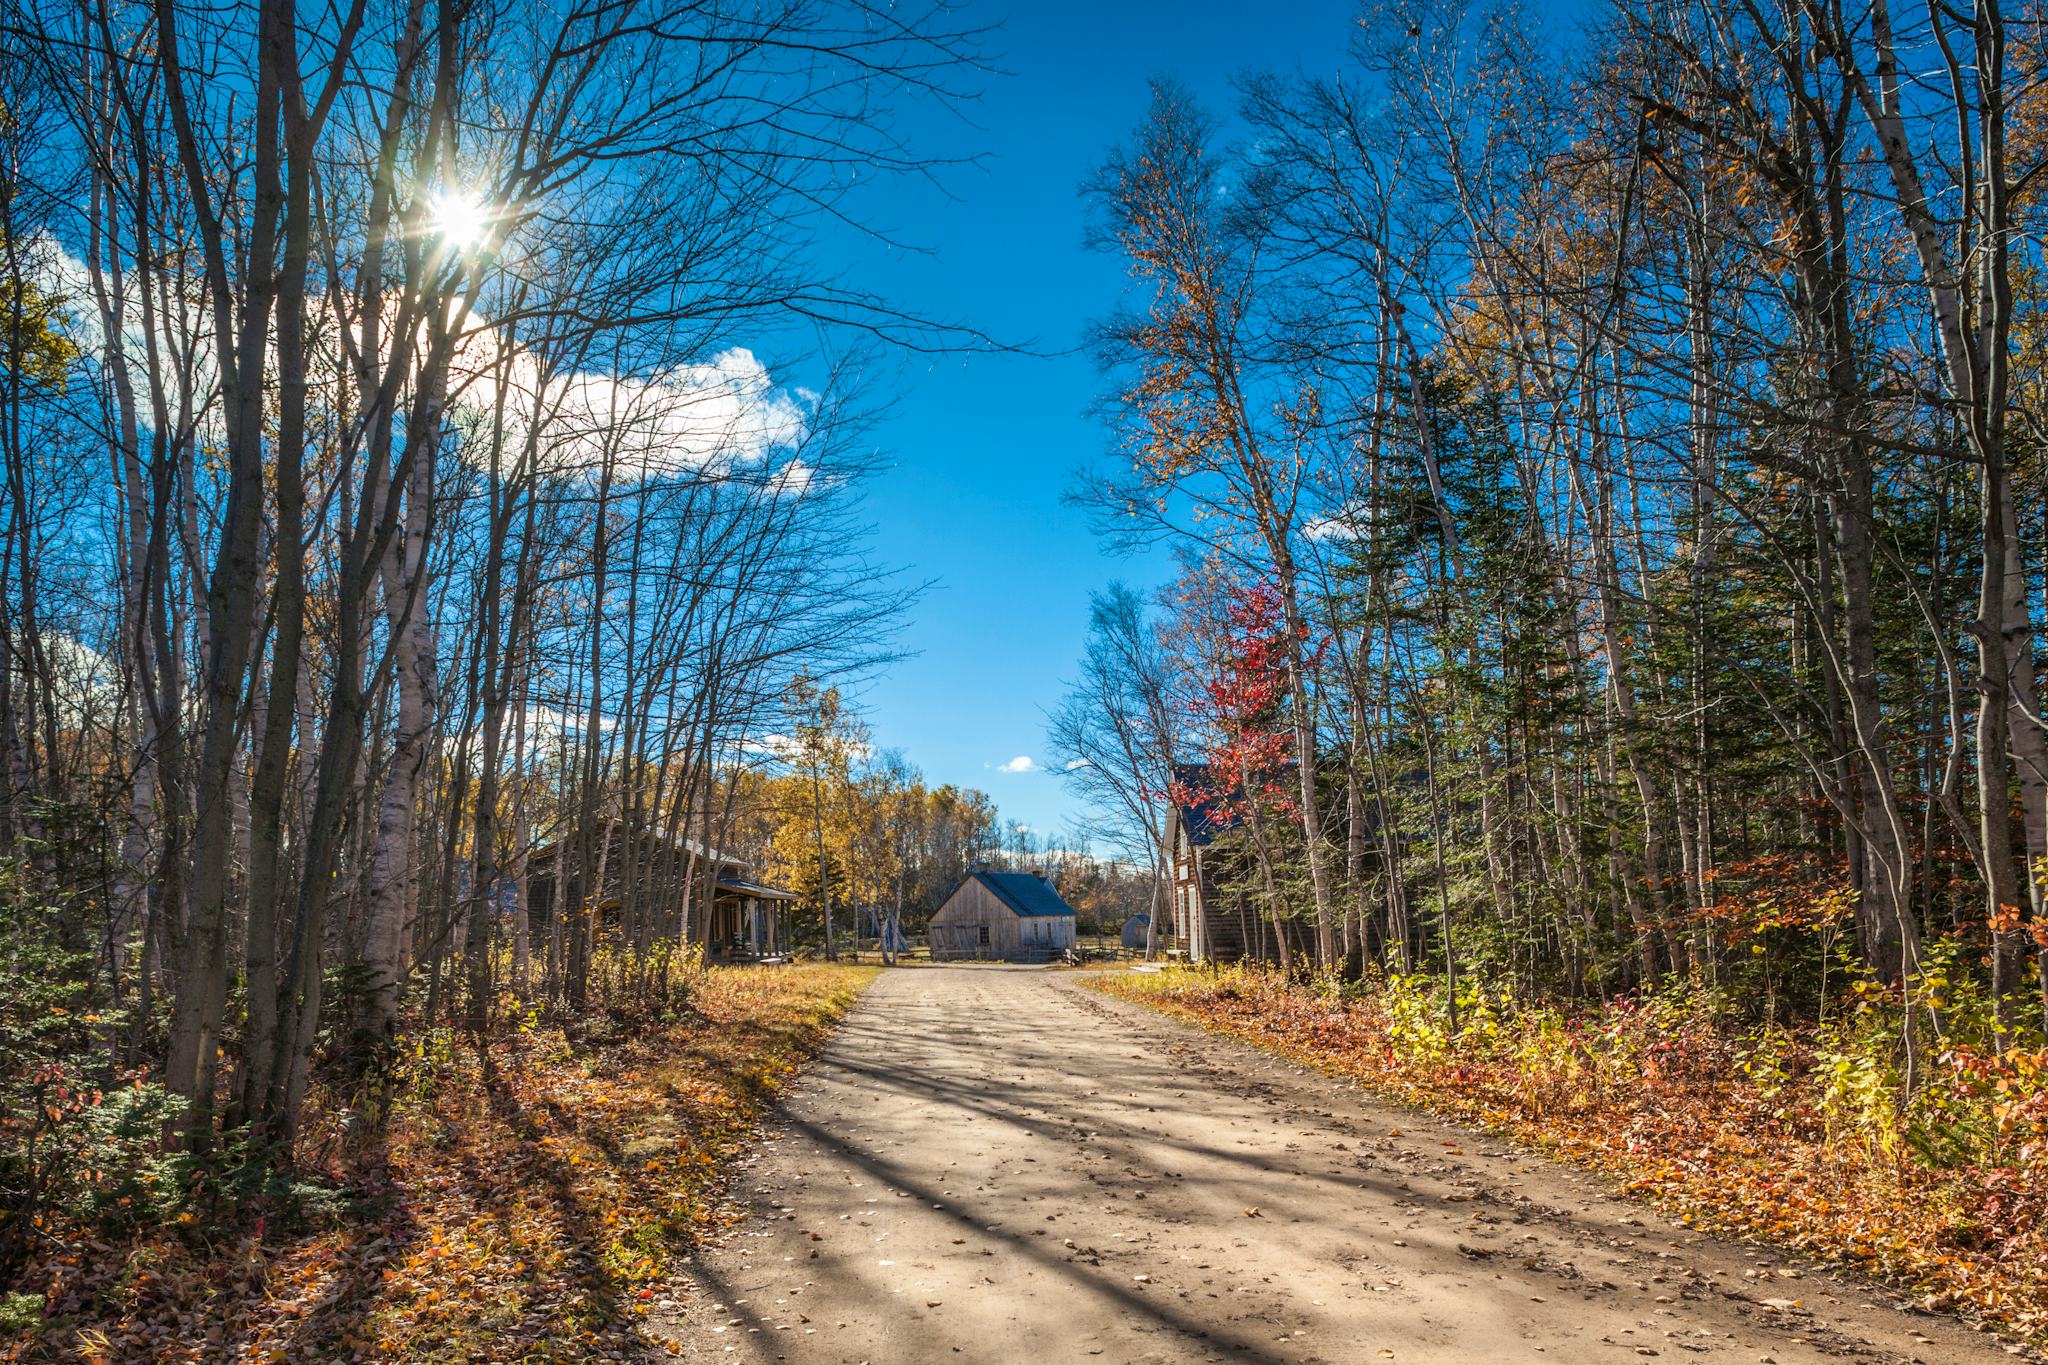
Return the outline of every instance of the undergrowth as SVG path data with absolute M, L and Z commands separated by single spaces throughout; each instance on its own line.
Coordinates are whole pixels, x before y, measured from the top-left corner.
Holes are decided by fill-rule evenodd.
M 1294 983 L 1267 969 L 1244 967 L 1116 974 L 1094 980 L 1097 989 L 1268 1048 L 1449 1118 L 1471 1122 L 1611 1175 L 1690 1225 L 1830 1257 L 1921 1294 L 1927 1308 L 1964 1309 L 2036 1341 L 2048 1335 L 2048 1050 L 2016 1045 L 1996 1051 L 1975 1026 L 1971 1001 L 1951 996 L 1943 1034 L 1921 1038 L 1918 1071 L 1908 1086 L 1897 998 L 1869 984 L 1820 1026 L 1736 1028 L 1725 1000 L 1677 988 L 1581 1010 L 1527 1003 L 1481 989 L 1462 990 L 1453 1033 L 1442 980 L 1401 976 L 1360 987 Z
M 414 1035 L 374 1097 L 316 1092 L 289 1188 L 243 1192 L 223 1217 L 228 1187 L 161 1201 L 160 1217 L 108 1223 L 101 1202 L 45 1203 L 34 1255 L 0 1287 L 0 1360 L 175 1361 L 579 1361 L 666 1344 L 642 1331 L 645 1317 L 680 1255 L 723 1218 L 717 1186 L 763 1111 L 874 975 L 870 969 L 811 965 L 763 969 L 708 969 L 691 984 L 688 1011 L 658 1022 L 570 1031 L 532 1016 L 492 1036 L 486 1048 L 449 1029 Z M 78 1114 L 81 1122 L 115 1100 L 94 1095 Z

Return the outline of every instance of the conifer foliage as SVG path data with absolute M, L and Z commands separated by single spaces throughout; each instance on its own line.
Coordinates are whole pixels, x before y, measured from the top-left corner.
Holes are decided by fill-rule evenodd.
M 1181 573 L 1146 611 L 1182 780 L 1162 779 L 1158 746 L 1130 750 L 1126 778 L 1204 816 L 1224 900 L 1259 911 L 1252 952 L 1304 985 L 1186 976 L 1123 989 L 1259 1040 L 1523 1131 L 1585 1132 L 1576 1112 L 1645 1125 L 1674 1099 L 1659 1067 L 1597 1041 L 1669 1034 L 1684 1073 L 1742 1116 L 1726 1140 L 1759 1144 L 1722 1220 L 1771 1228 L 1777 1124 L 1794 1165 L 1860 1142 L 1869 1180 L 1845 1174 L 1844 1209 L 1876 1207 L 1884 1189 L 1935 1191 L 1946 1221 L 1810 1218 L 1811 1244 L 1864 1254 L 2039 1328 L 2038 1202 L 2012 1191 L 2048 1187 L 2039 1062 L 2048 985 L 2048 729 L 2041 706 L 2044 518 L 2040 331 L 2047 17 L 2035 6 L 1612 4 L 1569 14 L 1457 0 L 1363 6 L 1342 56 L 1295 75 L 1249 74 L 1214 108 L 1171 80 L 1087 182 L 1096 246 L 1126 265 L 1131 287 L 1095 330 L 1113 452 L 1076 496 L 1114 541 L 1170 547 Z M 1173 835 L 1164 817 L 1132 838 L 1163 864 Z

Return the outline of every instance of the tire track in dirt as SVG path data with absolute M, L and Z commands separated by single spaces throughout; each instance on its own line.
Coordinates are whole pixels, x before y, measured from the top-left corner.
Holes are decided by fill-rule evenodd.
M 925 1362 L 1205 1361 L 1346 1362 L 1637 1361 L 1651 1356 L 1710 1362 L 1964 1362 L 2012 1359 L 1999 1343 L 1808 1266 L 1666 1224 L 1602 1191 L 1591 1177 L 1374 1101 L 1354 1087 L 1080 988 L 1068 975 L 1038 969 L 967 966 L 892 970 L 878 980 L 783 1106 L 734 1187 L 750 1216 L 729 1239 L 697 1258 L 693 1301 L 659 1328 L 688 1342 L 688 1359 L 921 1365 Z

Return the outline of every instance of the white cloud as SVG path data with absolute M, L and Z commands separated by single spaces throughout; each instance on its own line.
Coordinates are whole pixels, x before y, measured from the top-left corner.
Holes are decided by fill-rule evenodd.
M 749 756 L 786 764 L 796 764 L 803 760 L 806 752 L 803 740 L 797 736 L 781 733 L 769 733 L 740 742 L 739 751 Z M 873 745 L 863 742 L 840 740 L 843 754 L 851 762 L 864 762 L 874 754 Z
M 1019 774 L 1037 772 L 1041 770 L 1035 760 L 1029 755 L 1019 755 L 1000 765 L 997 770 L 1006 773 Z
M 83 725 L 102 723 L 93 719 L 119 704 L 120 696 L 116 686 L 119 674 L 115 662 L 99 651 L 70 635 L 52 634 L 44 638 L 44 661 L 49 671 L 55 708 L 72 724 Z
M 593 472 L 609 457 L 620 482 L 690 473 L 736 473 L 759 481 L 771 497 L 801 497 L 830 485 L 830 478 L 794 454 L 808 438 L 819 395 L 807 389 L 778 387 L 764 362 L 747 346 L 731 346 L 695 363 L 680 363 L 652 373 L 617 375 L 601 369 L 549 373 L 532 351 L 513 341 L 489 318 L 450 300 L 450 321 L 464 330 L 450 364 L 450 385 L 457 422 L 487 432 L 503 389 L 511 450 L 537 425 L 543 466 L 564 477 Z M 103 355 L 109 343 L 87 264 L 46 233 L 26 240 L 29 274 L 63 305 L 63 330 L 88 353 Z M 207 392 L 216 380 L 209 333 L 197 294 L 169 299 L 171 306 L 191 314 L 176 325 L 159 315 L 163 344 L 189 331 L 199 389 Z M 132 273 L 120 279 L 128 296 L 111 301 L 121 315 L 119 342 L 137 365 L 147 363 L 143 316 Z M 396 298 L 387 303 L 387 331 L 399 320 Z M 386 337 L 388 345 L 416 345 L 418 338 Z M 201 420 L 218 421 L 218 403 L 209 404 Z M 313 302 L 328 322 L 325 301 Z
M 1341 513 L 1336 516 L 1326 517 L 1312 517 L 1303 524 L 1302 533 L 1308 540 L 1315 542 L 1359 539 L 1361 534 L 1357 526 L 1348 513 Z
M 793 736 L 779 733 L 769 733 L 758 738 L 743 741 L 740 746 L 741 751 L 751 756 L 771 758 L 780 761 L 792 761 L 801 754 L 801 743 Z
M 527 724 L 532 732 L 550 741 L 579 742 L 588 725 L 588 714 L 582 711 L 572 712 L 538 703 L 529 703 L 526 708 Z M 600 714 L 597 723 L 598 733 L 607 733 L 615 728 L 616 722 L 611 718 Z
M 1093 766 L 1092 761 L 1085 758 L 1075 758 L 1067 761 L 1064 766 L 1065 771 L 1070 772 Z
M 450 301 L 451 320 L 466 329 L 450 365 L 455 408 L 487 428 L 501 385 L 507 392 L 508 440 L 515 449 L 524 428 L 540 425 L 544 463 L 562 475 L 595 470 L 609 454 L 621 480 L 740 469 L 758 474 L 774 496 L 805 495 L 819 477 L 813 467 L 797 460 L 776 461 L 777 453 L 797 449 L 807 437 L 815 393 L 778 388 L 764 363 L 746 346 L 729 347 L 700 362 L 679 364 L 648 375 L 614 375 L 600 370 L 545 374 L 532 352 L 520 348 L 507 355 L 502 332 L 481 314 L 462 315 L 460 304 Z M 45 233 L 27 241 L 30 274 L 64 306 L 63 328 L 85 351 L 103 355 L 109 342 L 86 263 Z M 146 361 L 141 309 L 132 274 L 121 279 L 129 297 L 112 301 L 122 314 L 120 342 L 137 365 Z M 199 319 L 187 318 L 179 330 L 190 324 L 200 387 L 209 388 L 214 375 L 209 332 Z M 173 307 L 196 311 L 199 300 L 172 298 Z M 391 301 L 387 323 L 396 324 L 398 303 Z M 390 338 L 392 345 L 414 345 L 412 338 Z
M 101 280 L 110 293 L 106 304 L 118 321 L 119 336 L 111 339 L 88 264 L 47 232 L 28 238 L 22 247 L 25 273 L 60 306 L 52 325 L 88 355 L 104 362 L 114 344 L 127 354 L 130 365 L 139 369 L 150 364 L 137 275 L 132 270 L 120 276 L 104 275 Z M 197 290 L 183 294 L 168 286 L 154 292 L 159 347 L 173 356 L 188 351 L 195 393 L 209 395 L 218 383 L 211 342 L 210 317 Z M 200 433 L 209 439 L 220 440 L 220 404 L 208 401 L 196 419 Z M 153 419 L 150 405 L 142 402 L 136 416 L 146 427 Z
M 564 475 L 596 470 L 608 456 L 624 478 L 663 477 L 691 471 L 763 469 L 773 494 L 800 496 L 811 489 L 817 471 L 799 460 L 770 468 L 775 453 L 800 446 L 809 429 L 806 395 L 777 388 L 766 366 L 746 347 L 731 347 L 700 363 L 678 365 L 651 376 L 616 376 L 599 371 L 543 376 L 530 355 L 520 353 L 501 366 L 494 334 L 480 327 L 455 363 L 467 379 L 460 402 L 473 413 L 490 413 L 500 382 L 514 392 L 509 406 L 523 420 L 541 423 L 546 464 Z
M 802 498 L 820 487 L 821 483 L 828 482 L 815 466 L 800 459 L 792 459 L 778 468 L 767 470 L 762 484 L 772 496 Z

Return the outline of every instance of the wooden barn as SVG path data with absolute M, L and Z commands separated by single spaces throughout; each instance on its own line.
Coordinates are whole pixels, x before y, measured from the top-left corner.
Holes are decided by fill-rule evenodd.
M 1035 874 L 977 870 L 969 874 L 949 895 L 930 922 L 926 939 L 934 960 L 1049 961 L 1076 943 L 1076 912 L 1058 893 L 1049 878 Z
M 1150 916 L 1143 913 L 1134 913 L 1126 919 L 1121 928 L 1120 939 L 1123 949 L 1142 950 L 1146 948 L 1151 926 Z
M 716 960 L 786 954 L 791 942 L 784 909 L 798 895 L 757 881 L 747 861 L 695 842 L 613 820 L 606 823 L 601 838 L 559 841 L 534 849 L 528 859 L 528 898 L 539 923 L 583 901 L 586 881 L 600 886 L 595 906 L 599 926 L 607 931 L 633 921 L 654 926 L 657 934 L 675 935 L 682 929 L 687 906 L 691 936 Z M 703 913 L 707 886 L 710 893 L 709 915 Z M 566 881 L 567 893 L 557 905 L 556 897 Z

